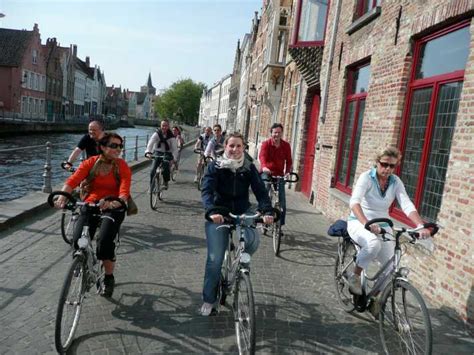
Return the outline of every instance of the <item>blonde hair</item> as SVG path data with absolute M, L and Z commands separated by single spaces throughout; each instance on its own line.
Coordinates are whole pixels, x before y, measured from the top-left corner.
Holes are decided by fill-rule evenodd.
M 385 156 L 388 157 L 395 158 L 399 161 L 398 162 L 401 160 L 402 156 L 402 155 L 399 149 L 393 146 L 388 146 L 378 153 L 376 157 L 375 162 L 378 162 L 381 158 Z
M 244 147 L 246 144 L 245 140 L 242 134 L 238 132 L 233 132 L 228 134 L 227 134 L 225 139 L 224 144 L 227 145 L 230 138 L 240 138 L 242 140 Z

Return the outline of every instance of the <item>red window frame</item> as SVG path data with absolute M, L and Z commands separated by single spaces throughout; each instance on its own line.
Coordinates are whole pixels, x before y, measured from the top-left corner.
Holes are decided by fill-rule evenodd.
M 352 194 L 352 187 L 349 185 L 351 168 L 354 160 L 354 146 L 356 139 L 358 123 L 359 123 L 360 104 L 362 101 L 366 101 L 367 91 L 363 93 L 350 93 L 354 82 L 354 73 L 367 66 L 370 66 L 370 61 L 366 61 L 348 69 L 348 77 L 346 89 L 347 94 L 345 102 L 344 117 L 341 133 L 338 154 L 336 174 L 335 173 L 336 188 L 347 194 Z M 348 162 L 346 169 L 346 175 L 344 185 L 339 180 L 339 176 L 341 172 L 341 167 L 343 156 L 343 145 L 345 141 L 348 121 L 349 117 L 348 116 L 350 103 L 356 101 L 357 101 L 354 116 L 354 120 L 351 135 Z
M 403 157 L 406 147 L 406 140 L 409 126 L 410 110 L 412 103 L 413 93 L 419 89 L 433 87 L 432 91 L 424 136 L 425 141 L 421 158 L 418 182 L 415 191 L 413 202 L 418 210 L 422 201 L 429 156 L 431 151 L 431 140 L 435 123 L 436 108 L 439 96 L 439 90 L 441 85 L 453 82 L 464 81 L 464 76 L 465 70 L 460 70 L 444 74 L 436 75 L 428 78 L 416 79 L 416 72 L 420 57 L 420 53 L 422 45 L 432 40 L 443 36 L 470 25 L 470 20 L 466 20 L 424 37 L 418 40 L 415 44 L 414 54 L 410 78 L 401 131 L 400 149 Z M 414 226 L 413 222 L 394 204 L 391 210 L 391 215 L 398 220 L 411 226 Z M 403 167 L 403 160 L 396 172 L 400 177 Z
M 292 43 L 291 47 L 315 47 L 324 45 L 327 26 L 328 16 L 331 3 L 331 0 L 328 0 L 326 16 L 324 27 L 325 29 L 323 39 L 319 41 L 298 41 L 298 36 L 300 28 L 301 20 L 302 4 L 303 0 L 298 0 L 298 4 L 296 12 L 295 30 L 293 34 Z
M 361 17 L 366 13 L 370 11 L 377 6 L 378 6 L 379 0 L 357 0 L 356 9 L 356 13 L 355 11 L 356 18 L 354 19 L 357 19 Z M 369 7 L 371 3 L 372 7 Z M 367 10 L 363 10 L 366 8 L 367 6 Z

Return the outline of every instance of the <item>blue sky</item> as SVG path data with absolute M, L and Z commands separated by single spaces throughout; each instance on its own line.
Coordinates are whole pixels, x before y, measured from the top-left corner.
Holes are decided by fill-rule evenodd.
M 77 44 L 79 58 L 90 57 L 91 65 L 98 64 L 104 72 L 107 85 L 121 86 L 136 91 L 145 83 L 150 70 L 154 86 L 162 90 L 178 79 L 189 78 L 209 85 L 232 71 L 237 40 L 250 30 L 254 11 L 261 11 L 262 0 L 50 0 L 0 0 L 0 13 L 6 14 L 4 18 L 0 18 L 0 27 L 7 28 L 32 30 L 34 23 L 38 23 L 43 45 L 48 37 L 56 37 L 61 46 L 67 47 L 71 44 Z

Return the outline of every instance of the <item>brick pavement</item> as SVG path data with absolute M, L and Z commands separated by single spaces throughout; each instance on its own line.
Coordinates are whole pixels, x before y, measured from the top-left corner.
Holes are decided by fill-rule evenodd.
M 177 182 L 171 185 L 157 213 L 150 210 L 146 190 L 149 170 L 145 169 L 134 173 L 133 191 L 140 208 L 140 214 L 126 219 L 123 226 L 116 273 L 117 286 L 113 298 L 108 300 L 92 294 L 87 298 L 71 354 L 236 353 L 235 336 L 230 311 L 226 310 L 216 317 L 205 318 L 198 315 L 206 250 L 203 232 L 203 214 L 199 193 L 192 183 L 194 159 L 190 149 L 183 151 L 182 170 Z M 274 257 L 270 238 L 263 235 L 260 247 L 251 262 L 257 314 L 257 352 L 263 354 L 310 354 L 317 353 L 340 354 L 376 354 L 381 352 L 377 325 L 368 314 L 348 314 L 341 310 L 336 300 L 332 277 L 336 241 L 325 236 L 328 221 L 309 206 L 301 194 L 288 191 L 288 220 L 280 258 Z M 54 322 L 58 296 L 71 255 L 59 234 L 59 213 L 48 210 L 21 224 L 0 234 L 0 353 L 36 354 L 54 353 Z M 459 324 L 436 309 L 429 309 L 433 319 L 436 354 L 473 354 L 473 341 Z

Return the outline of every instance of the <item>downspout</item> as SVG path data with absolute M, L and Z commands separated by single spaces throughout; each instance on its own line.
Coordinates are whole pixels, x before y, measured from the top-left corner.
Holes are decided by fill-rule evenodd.
M 329 91 L 329 84 L 334 56 L 335 44 L 337 36 L 337 29 L 341 10 L 342 0 L 337 0 L 335 17 L 333 23 L 333 27 L 331 37 L 329 52 L 329 61 L 326 73 L 325 74 L 323 92 L 322 103 L 321 107 L 322 107 L 320 114 L 320 120 L 324 125 L 327 108 L 327 103 Z

